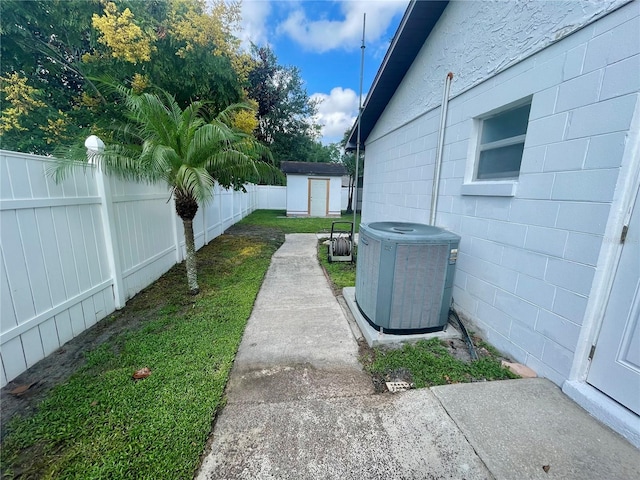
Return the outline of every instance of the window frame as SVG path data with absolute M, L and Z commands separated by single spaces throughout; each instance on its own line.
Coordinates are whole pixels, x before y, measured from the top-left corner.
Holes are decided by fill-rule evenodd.
M 523 144 L 523 157 L 527 133 L 530 121 L 530 109 L 527 119 L 527 131 L 523 134 L 513 136 L 491 142 L 481 143 L 484 126 L 486 121 L 527 105 L 531 109 L 533 97 L 532 95 L 505 105 L 486 113 L 473 118 L 473 128 L 468 157 L 470 159 L 461 192 L 462 195 L 510 196 L 515 196 L 522 162 L 521 158 L 517 175 L 491 178 L 478 178 L 478 170 L 480 166 L 480 158 L 481 152 L 519 144 Z

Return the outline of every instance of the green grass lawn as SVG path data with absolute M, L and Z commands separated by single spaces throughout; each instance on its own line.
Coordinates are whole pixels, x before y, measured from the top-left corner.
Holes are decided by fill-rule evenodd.
M 340 218 L 321 218 L 299 217 L 286 217 L 286 212 L 281 210 L 257 210 L 239 222 L 239 226 L 246 225 L 250 225 L 267 227 L 279 229 L 284 233 L 315 233 L 330 232 L 333 221 L 344 221 L 353 222 L 353 214 L 348 215 L 344 213 Z M 359 213 L 356 218 L 356 231 L 357 233 L 360 221 Z
M 466 362 L 452 356 L 440 339 L 432 339 L 419 341 L 413 344 L 407 344 L 398 349 L 376 348 L 366 366 L 368 371 L 388 381 L 398 372 L 408 372 L 416 388 L 420 388 L 447 384 L 520 378 L 501 365 L 498 352 L 485 349 L 486 354 L 476 361 Z
M 355 286 L 356 270 L 356 262 L 328 262 L 328 246 L 320 242 L 318 245 L 318 257 L 321 265 L 327 273 L 330 279 L 335 292 L 341 294 L 342 289 L 345 287 Z M 357 254 L 357 247 L 354 247 L 354 261 Z
M 200 294 L 194 297 L 185 295 L 187 288 L 183 265 L 178 265 L 134 299 L 122 310 L 103 322 L 123 321 L 123 317 L 133 319 L 136 315 L 146 317 L 138 329 L 126 331 L 85 354 L 86 364 L 65 383 L 54 388 L 32 416 L 13 419 L 9 432 L 2 445 L 2 478 L 82 478 L 191 479 L 208 438 L 216 411 L 221 407 L 228 375 L 256 296 L 273 253 L 278 245 L 251 237 L 225 235 L 216 239 L 198 252 Z M 141 380 L 132 380 L 132 373 L 144 367 L 151 368 L 151 376 Z

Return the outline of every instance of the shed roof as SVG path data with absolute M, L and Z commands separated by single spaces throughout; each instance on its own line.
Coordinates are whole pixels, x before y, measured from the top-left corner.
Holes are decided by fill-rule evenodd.
M 299 174 L 335 176 L 340 176 L 347 175 L 348 173 L 342 164 L 334 163 L 311 162 L 289 161 L 282 161 L 280 165 L 281 171 L 286 174 Z
M 361 148 L 371 132 L 429 35 L 442 14 L 449 1 L 435 1 L 411 0 L 381 64 L 365 101 L 360 117 L 361 129 L 360 127 Z M 352 128 L 347 144 L 347 149 L 356 149 L 358 119 Z

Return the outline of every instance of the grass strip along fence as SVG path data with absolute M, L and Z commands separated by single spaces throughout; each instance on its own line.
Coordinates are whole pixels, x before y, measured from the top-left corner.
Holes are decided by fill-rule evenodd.
M 210 431 L 215 413 L 222 405 L 224 388 L 247 321 L 272 255 L 279 245 L 256 237 L 222 235 L 198 252 L 199 274 L 201 293 L 193 297 L 188 295 L 183 265 L 178 265 L 128 303 L 125 308 L 103 322 L 137 322 L 138 328 L 127 328 L 93 350 L 86 352 L 84 365 L 66 382 L 52 389 L 33 415 L 13 419 L 2 446 L 2 478 L 108 478 L 173 479 L 192 478 Z M 133 380 L 132 374 L 145 366 L 152 372 L 146 379 Z

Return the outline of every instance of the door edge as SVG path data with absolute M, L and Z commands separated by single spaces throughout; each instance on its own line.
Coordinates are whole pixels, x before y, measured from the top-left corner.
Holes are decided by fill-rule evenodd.
M 640 95 L 637 95 L 633 117 L 629 126 L 628 137 L 623 154 L 617 182 L 611 204 L 609 216 L 606 224 L 601 247 L 580 333 L 574 354 L 571 369 L 567 381 L 585 383 L 591 363 L 590 352 L 597 343 L 623 246 L 618 240 L 624 224 L 630 216 L 640 185 Z M 640 208 L 639 204 L 634 208 Z

